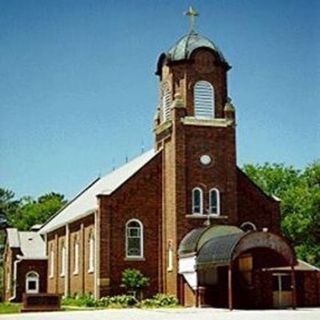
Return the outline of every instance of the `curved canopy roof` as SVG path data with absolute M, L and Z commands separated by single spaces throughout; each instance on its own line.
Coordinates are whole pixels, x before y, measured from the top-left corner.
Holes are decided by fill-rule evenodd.
M 278 266 L 283 265 L 294 265 L 297 263 L 294 251 L 287 241 L 283 237 L 267 232 L 250 231 L 252 232 L 227 234 L 215 237 L 213 237 L 204 244 L 198 251 L 197 264 L 197 268 L 200 269 L 210 266 L 217 265 L 226 265 L 237 259 L 241 254 L 259 249 L 267 249 L 281 256 L 281 260 L 278 262 L 274 261 Z
M 275 254 L 281 256 L 281 262 L 277 262 L 278 266 L 283 265 L 296 265 L 296 259 L 295 254 L 291 246 L 286 239 L 278 235 L 268 232 L 252 231 L 246 232 L 235 226 L 219 225 L 221 226 L 212 226 L 193 229 L 181 241 L 178 251 L 180 258 L 190 255 L 197 255 L 196 264 L 198 269 L 220 265 L 226 265 L 235 260 L 243 253 L 258 249 L 262 250 L 271 250 Z
M 210 238 L 216 237 L 238 233 L 244 233 L 242 230 L 234 226 L 229 226 L 221 225 L 219 226 L 213 226 L 198 228 L 192 230 L 184 237 L 180 243 L 178 252 L 180 256 L 195 253 L 201 248 L 203 244 L 207 242 Z

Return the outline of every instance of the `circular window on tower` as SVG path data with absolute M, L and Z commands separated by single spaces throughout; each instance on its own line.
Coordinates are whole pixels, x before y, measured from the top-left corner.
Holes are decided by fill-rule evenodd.
M 205 166 L 207 166 L 211 164 L 212 163 L 212 159 L 211 156 L 210 156 L 206 154 L 202 155 L 200 157 L 200 163 Z

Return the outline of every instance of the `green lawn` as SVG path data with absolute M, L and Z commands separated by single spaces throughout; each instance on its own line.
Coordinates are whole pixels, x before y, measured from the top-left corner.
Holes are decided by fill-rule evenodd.
M 21 305 L 22 304 L 6 303 L 0 303 L 0 314 L 16 313 L 20 313 Z

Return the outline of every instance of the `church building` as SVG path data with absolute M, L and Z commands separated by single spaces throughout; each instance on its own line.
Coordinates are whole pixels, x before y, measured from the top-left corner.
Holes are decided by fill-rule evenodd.
M 156 74 L 159 80 L 160 104 L 155 112 L 153 136 L 154 148 L 101 178 L 96 179 L 50 219 L 37 231 L 33 231 L 37 238 L 43 240 L 44 252 L 37 254 L 38 264 L 31 261 L 22 281 L 28 286 L 27 277 L 38 277 L 37 292 L 59 293 L 65 296 L 87 294 L 98 298 L 103 296 L 125 293 L 120 286 L 122 272 L 128 268 L 138 269 L 151 280 L 143 295 L 148 297 L 160 292 L 176 295 L 181 304 L 187 306 L 207 306 L 233 308 L 264 308 L 320 305 L 320 273 L 318 269 L 297 259 L 292 244 L 281 234 L 279 199 L 267 195 L 245 175 L 237 165 L 236 140 L 236 112 L 228 91 L 227 75 L 231 67 L 223 54 L 212 41 L 196 32 L 192 23 L 190 32 L 177 41 L 170 49 L 160 55 L 156 68 Z M 5 259 L 5 284 L 22 287 L 17 280 L 17 269 L 21 264 L 14 262 L 24 257 L 20 251 L 18 258 L 11 252 L 13 237 L 19 238 L 19 232 L 9 230 Z M 193 22 L 197 12 L 190 8 L 188 14 Z M 8 300 L 17 301 L 17 295 L 7 294 Z M 46 271 L 40 270 L 38 265 L 46 265 Z M 28 288 L 20 290 L 20 297 Z

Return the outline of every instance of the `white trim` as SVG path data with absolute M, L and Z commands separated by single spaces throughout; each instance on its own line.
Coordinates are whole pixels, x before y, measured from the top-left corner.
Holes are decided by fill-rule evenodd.
M 13 296 L 9 298 L 10 303 L 12 300 L 16 299 L 16 291 L 17 287 L 16 289 L 17 283 L 17 270 L 18 266 L 17 268 L 18 263 L 19 263 L 23 260 L 21 260 L 19 255 L 17 255 L 17 260 L 14 261 L 14 270 L 13 287 Z
M 73 264 L 74 269 L 73 271 L 73 275 L 78 275 L 79 273 L 79 267 L 80 257 L 79 252 L 80 254 L 80 248 L 79 239 L 75 239 L 77 240 L 74 240 L 74 247 L 73 245 L 74 253 L 74 259 Z
M 91 229 L 89 236 L 89 247 L 88 264 L 88 273 L 93 273 L 95 269 L 95 237 Z
M 209 192 L 209 214 L 212 215 L 216 216 L 220 215 L 220 193 L 218 189 L 216 188 L 211 188 Z M 216 212 L 212 212 L 211 209 L 212 205 L 211 201 L 212 201 L 211 197 L 211 193 L 214 192 L 216 193 L 216 206 L 217 210 Z
M 66 247 L 64 242 L 61 248 L 60 256 L 61 260 L 60 272 L 60 276 L 63 277 L 65 276 L 66 266 Z
M 125 252 L 125 256 L 127 259 L 136 258 L 144 258 L 144 241 L 143 224 L 140 220 L 136 219 L 131 219 L 127 221 L 125 228 L 125 235 L 126 243 Z M 140 233 L 139 237 L 140 239 L 140 255 L 128 255 L 128 225 L 133 222 L 137 222 L 139 224 L 140 228 L 139 227 Z
M 198 215 L 202 215 L 203 213 L 203 191 L 200 187 L 196 187 L 192 189 L 192 214 Z M 195 192 L 195 191 L 199 191 L 200 193 L 200 203 L 199 212 L 195 212 L 194 196 Z
M 39 280 L 40 278 L 38 273 L 32 270 L 27 273 L 25 277 L 25 289 L 26 293 L 30 293 L 34 294 L 35 293 L 39 293 Z M 32 280 L 36 282 L 36 288 L 34 289 L 29 289 L 29 281 Z M 31 276 L 31 274 L 33 274 L 36 276 Z
M 170 240 L 168 247 L 168 264 L 167 271 L 173 271 L 173 248 L 172 243 Z

